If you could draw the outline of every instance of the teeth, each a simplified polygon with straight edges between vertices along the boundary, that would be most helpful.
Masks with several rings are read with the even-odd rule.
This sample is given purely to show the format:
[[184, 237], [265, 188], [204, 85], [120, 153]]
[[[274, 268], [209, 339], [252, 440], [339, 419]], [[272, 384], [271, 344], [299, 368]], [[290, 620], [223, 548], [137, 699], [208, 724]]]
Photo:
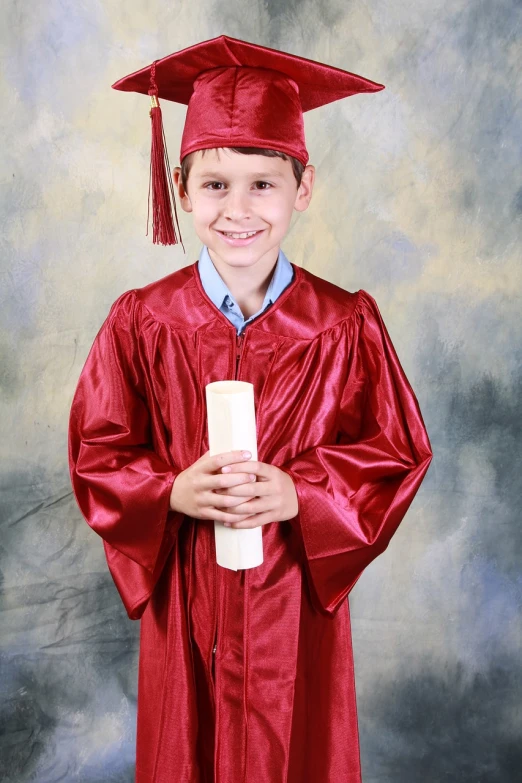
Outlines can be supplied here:
[[225, 235], [234, 238], [246, 238], [251, 236], [257, 233], [257, 231], [251, 231], [253, 232], [235, 233], [227, 232], [223, 232]]

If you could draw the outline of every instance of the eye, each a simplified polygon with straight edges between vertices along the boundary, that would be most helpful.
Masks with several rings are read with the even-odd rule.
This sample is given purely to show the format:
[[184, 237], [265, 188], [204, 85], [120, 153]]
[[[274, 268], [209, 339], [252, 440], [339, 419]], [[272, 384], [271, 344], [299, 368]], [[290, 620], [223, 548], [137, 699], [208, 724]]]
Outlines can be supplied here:
[[[218, 181], [210, 182], [204, 184], [203, 188], [212, 191], [220, 191], [226, 187], [225, 183]], [[265, 181], [257, 181], [253, 184], [256, 186], [256, 189], [263, 190], [267, 190], [273, 187], [272, 184]]]

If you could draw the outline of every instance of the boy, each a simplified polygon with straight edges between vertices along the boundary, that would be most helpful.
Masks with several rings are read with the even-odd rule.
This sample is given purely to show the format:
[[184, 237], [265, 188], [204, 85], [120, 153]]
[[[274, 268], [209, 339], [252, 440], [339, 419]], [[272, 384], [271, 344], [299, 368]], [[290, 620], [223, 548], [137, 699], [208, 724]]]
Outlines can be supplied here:
[[[115, 87], [152, 94], [154, 237], [160, 241], [175, 243], [165, 161], [158, 97], [189, 103], [179, 159], [173, 183], [203, 245], [199, 261], [140, 289], [127, 291], [115, 301], [91, 348], [71, 406], [69, 456], [74, 493], [86, 521], [103, 539], [108, 565], [130, 619], [141, 619], [139, 671], [136, 782], [152, 783], [357, 783], [361, 777], [348, 595], [367, 565], [386, 548], [421, 484], [433, 455], [416, 398], [402, 369], [374, 299], [364, 290], [350, 293], [289, 262], [280, 247], [294, 210], [305, 211], [311, 200], [315, 172], [306, 152], [301, 112], [355, 92], [374, 92], [383, 86], [342, 70], [223, 36], [176, 53], [118, 82]], [[255, 462], [237, 452], [209, 456], [204, 391], [208, 382], [232, 378], [254, 384], [259, 459]], [[216, 566], [213, 521], [238, 527], [263, 526], [263, 564], [238, 572]]]

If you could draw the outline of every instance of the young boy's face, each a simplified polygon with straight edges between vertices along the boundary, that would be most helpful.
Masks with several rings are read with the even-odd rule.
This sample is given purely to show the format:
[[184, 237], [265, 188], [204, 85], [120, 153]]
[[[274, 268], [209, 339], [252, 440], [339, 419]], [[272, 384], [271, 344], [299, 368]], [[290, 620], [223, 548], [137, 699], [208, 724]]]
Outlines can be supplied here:
[[[212, 260], [238, 267], [251, 266], [261, 260], [269, 266], [277, 260], [280, 244], [289, 227], [293, 210], [305, 211], [311, 199], [315, 170], [310, 163], [305, 169], [300, 187], [298, 189], [290, 160], [262, 155], [237, 153], [227, 148], [195, 152], [187, 183], [187, 192], [183, 188], [180, 177], [181, 167], [174, 168], [174, 179], [182, 207], [187, 212], [192, 212], [196, 232], [202, 243], [208, 247]], [[226, 234], [256, 232], [252, 237], [236, 238]]]

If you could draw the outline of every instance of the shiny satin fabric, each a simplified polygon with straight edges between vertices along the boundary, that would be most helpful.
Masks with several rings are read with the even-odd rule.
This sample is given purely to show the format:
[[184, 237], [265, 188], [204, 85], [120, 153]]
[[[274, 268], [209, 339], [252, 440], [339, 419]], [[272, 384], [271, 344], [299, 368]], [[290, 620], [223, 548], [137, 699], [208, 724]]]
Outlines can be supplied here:
[[204, 388], [208, 382], [235, 378], [236, 329], [205, 294], [195, 263], [149, 285], [123, 293], [116, 301], [96, 337], [81, 374], [71, 407], [69, 430], [69, 469], [76, 500], [86, 521], [103, 540], [108, 566], [130, 619], [141, 619], [138, 700], [136, 783], [332, 783], [360, 781], [360, 758], [348, 594], [368, 564], [385, 549], [419, 488], [433, 455], [416, 397], [404, 373], [374, 299], [365, 290], [350, 293], [294, 265], [294, 279], [274, 303], [246, 327], [237, 378], [254, 384], [259, 459], [287, 471], [295, 483], [300, 508], [294, 519], [263, 525], [264, 563], [257, 568], [236, 572], [215, 565], [214, 522], [187, 517], [168, 508], [173, 479], [208, 450]]
[[222, 67], [203, 72], [194, 82], [194, 91], [189, 103], [181, 143], [180, 160], [193, 151], [211, 148], [248, 146], [274, 149], [293, 156], [306, 165], [309, 158], [306, 148], [303, 117], [297, 82], [274, 70], [246, 67]]

